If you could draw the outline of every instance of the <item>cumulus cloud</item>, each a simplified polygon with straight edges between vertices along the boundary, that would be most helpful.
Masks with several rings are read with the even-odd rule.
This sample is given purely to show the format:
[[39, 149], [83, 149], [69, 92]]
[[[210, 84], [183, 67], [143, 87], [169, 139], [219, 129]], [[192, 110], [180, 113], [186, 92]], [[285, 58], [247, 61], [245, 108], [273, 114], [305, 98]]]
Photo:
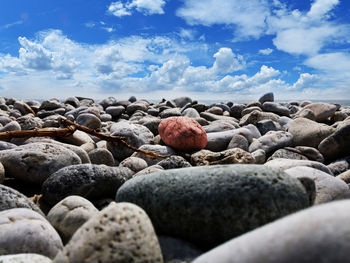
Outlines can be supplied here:
[[317, 81], [318, 79], [319, 78], [315, 75], [313, 75], [308, 73], [305, 73], [301, 74], [298, 80], [293, 84], [292, 89], [301, 90], [302, 90], [313, 87]]
[[119, 17], [127, 16], [132, 15], [133, 10], [135, 9], [139, 12], [144, 14], [145, 15], [164, 14], [163, 6], [167, 3], [163, 0], [133, 0], [125, 3], [120, 2], [122, 1], [112, 2], [108, 8], [108, 12], [113, 15]]
[[330, 11], [337, 5], [339, 4], [339, 0], [317, 0], [315, 1], [314, 1], [311, 7], [309, 12], [307, 14], [308, 17], [316, 19], [319, 19], [326, 15]]
[[242, 56], [238, 54], [234, 54], [230, 48], [220, 48], [218, 52], [214, 54], [215, 62], [213, 66], [213, 69], [215, 73], [222, 74], [232, 73], [232, 72], [240, 70], [244, 68], [246, 64], [245, 60], [244, 60], [243, 56]]
[[247, 1], [233, 0], [228, 1], [226, 0], [203, 0], [199, 1], [195, 0], [184, 0], [184, 6], [177, 10], [177, 15], [185, 20], [189, 25], [202, 25], [209, 26], [217, 24], [235, 25], [235, 38], [246, 38], [250, 37], [257, 38], [263, 34], [265, 27], [265, 20], [269, 13], [268, 1], [264, 0], [260, 1], [256, 0]]
[[273, 51], [273, 49], [269, 48], [265, 48], [267, 49], [260, 49], [259, 52], [260, 54], [265, 55], [270, 55]]

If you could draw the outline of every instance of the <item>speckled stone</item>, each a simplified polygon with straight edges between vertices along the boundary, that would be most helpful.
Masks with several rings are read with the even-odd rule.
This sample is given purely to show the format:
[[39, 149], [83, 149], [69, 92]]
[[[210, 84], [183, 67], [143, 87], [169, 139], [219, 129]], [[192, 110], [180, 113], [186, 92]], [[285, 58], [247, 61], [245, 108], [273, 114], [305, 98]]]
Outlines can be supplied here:
[[38, 253], [53, 259], [59, 250], [63, 248], [62, 242], [57, 232], [43, 216], [38, 213], [26, 208], [15, 208], [13, 209], [7, 210], [0, 212], [0, 255], [24, 253]]
[[81, 160], [78, 155], [62, 146], [56, 144], [44, 143], [32, 143], [20, 146], [14, 149], [8, 150], [0, 151], [0, 162], [4, 165], [7, 177], [13, 177], [25, 181], [40, 184], [48, 178], [51, 174], [64, 167], [75, 164], [80, 164]]
[[5, 176], [5, 171], [4, 167], [0, 161], [0, 184], [4, 182]]
[[130, 169], [134, 172], [136, 173], [148, 167], [148, 165], [146, 161], [145, 160], [138, 157], [131, 156], [123, 160], [119, 165], [119, 167], [126, 167]]
[[14, 208], [26, 208], [30, 209], [43, 215], [42, 211], [40, 210], [38, 206], [34, 204], [31, 200], [21, 193], [14, 189], [10, 187], [0, 184], [0, 211], [2, 211]]
[[[146, 145], [142, 145], [139, 149], [149, 151], [151, 151], [159, 155], [167, 157], [176, 154], [174, 150], [171, 147], [162, 145], [158, 145], [144, 144]], [[155, 164], [165, 159], [162, 157], [148, 157], [144, 154], [139, 152], [136, 152], [132, 154], [132, 157], [137, 157], [145, 160], [148, 165], [150, 166]]]
[[98, 213], [98, 209], [94, 207], [92, 203], [83, 197], [71, 195], [67, 197], [58, 203], [51, 209], [47, 215], [47, 219], [60, 235], [63, 241], [66, 242], [69, 240], [79, 227], [81, 226], [92, 217]]
[[157, 163], [160, 166], [167, 170], [168, 169], [183, 168], [187, 167], [191, 167], [191, 164], [185, 160], [182, 156], [173, 155], [169, 157], [168, 157], [161, 161]]
[[334, 104], [324, 103], [311, 103], [302, 108], [300, 112], [297, 113], [297, 115], [299, 115], [303, 114], [304, 111], [309, 110], [313, 113], [317, 122], [325, 121], [326, 120], [334, 114], [338, 108], [338, 106]]
[[91, 161], [92, 164], [104, 164], [110, 166], [114, 166], [115, 164], [114, 158], [111, 152], [104, 148], [98, 148], [89, 152], [89, 157]]
[[212, 247], [267, 223], [308, 206], [309, 205], [308, 196], [302, 184], [296, 179], [286, 175], [283, 171], [259, 165], [221, 165], [217, 166], [196, 167], [173, 169], [151, 174], [138, 176], [128, 180], [118, 191], [115, 199], [119, 202], [132, 202], [143, 208], [150, 217], [158, 233], [181, 238], [207, 248]]
[[350, 200], [343, 200], [315, 206], [298, 212], [273, 222], [230, 241], [202, 255], [193, 261], [193, 263], [254, 263], [258, 262], [281, 263], [292, 263], [296, 262], [300, 263], [321, 262], [343, 263], [347, 261], [350, 248], [350, 239], [348, 222], [350, 221]]
[[80, 228], [75, 233], [70, 241], [56, 257], [52, 263], [58, 263], [79, 262], [83, 263], [98, 262], [102, 263], [117, 262], [150, 262], [159, 263], [163, 262], [161, 251], [158, 241], [151, 222], [145, 212], [140, 208], [135, 205], [127, 203], [115, 203], [113, 202], [88, 221]]
[[134, 174], [129, 168], [123, 167], [111, 167], [104, 165], [82, 164], [80, 165], [72, 165], [59, 170], [53, 174], [44, 182], [42, 187], [43, 199], [50, 204], [55, 204], [69, 195], [78, 195], [88, 199], [113, 196], [119, 187]]
[[262, 120], [268, 119], [277, 122], [279, 118], [279, 115], [269, 112], [262, 112], [258, 110], [255, 110], [250, 113], [243, 116], [240, 121], [239, 124], [241, 126], [252, 124], [256, 125], [256, 123]]
[[293, 142], [293, 136], [291, 133], [283, 131], [269, 131], [264, 135], [255, 140], [250, 144], [249, 148], [249, 152], [253, 152], [259, 149], [263, 149], [266, 153], [267, 154], [269, 154], [274, 151], [287, 146], [291, 146]]
[[0, 256], [0, 262], [3, 263], [51, 263], [52, 261], [51, 259], [45, 256], [39, 254], [29, 253], [25, 253], [21, 254], [16, 254], [10, 255]]

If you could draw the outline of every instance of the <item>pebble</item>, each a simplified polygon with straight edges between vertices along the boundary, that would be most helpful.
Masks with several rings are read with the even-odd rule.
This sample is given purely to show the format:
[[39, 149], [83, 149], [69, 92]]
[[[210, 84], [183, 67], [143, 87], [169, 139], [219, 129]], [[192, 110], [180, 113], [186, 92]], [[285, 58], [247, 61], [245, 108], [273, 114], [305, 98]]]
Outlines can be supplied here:
[[191, 151], [201, 149], [205, 147], [207, 143], [207, 137], [206, 133], [202, 127], [197, 122], [192, 119], [185, 116], [180, 117], [172, 117], [162, 120], [157, 128], [162, 139], [165, 143], [170, 146], [177, 150], [184, 151]]
[[52, 261], [51, 259], [45, 256], [37, 254], [31, 253], [25, 253], [21, 254], [16, 254], [10, 255], [0, 256], [0, 262], [3, 263], [51, 263]]
[[162, 157], [149, 157], [144, 154], [145, 153], [136, 152], [132, 154], [132, 157], [137, 157], [142, 159], [146, 161], [146, 163], [150, 166], [156, 164], [166, 158], [171, 155], [175, 155], [176, 153], [172, 147], [161, 145], [157, 145], [145, 144], [147, 145], [142, 145], [139, 149], [153, 152], [161, 156]]
[[255, 140], [250, 144], [249, 148], [249, 152], [253, 152], [259, 149], [260, 149], [264, 150], [266, 154], [268, 154], [274, 151], [284, 147], [291, 146], [293, 142], [293, 136], [291, 133], [283, 131], [269, 131], [269, 132]]
[[123, 160], [119, 165], [119, 167], [126, 167], [133, 171], [135, 173], [136, 173], [148, 167], [148, 166], [147, 162], [143, 159], [136, 157], [132, 156]]
[[114, 158], [111, 152], [108, 150], [104, 148], [96, 148], [89, 152], [89, 154], [88, 154], [92, 164], [102, 164], [110, 166], [114, 166], [115, 164]]
[[161, 172], [138, 176], [127, 181], [117, 192], [116, 198], [117, 202], [132, 202], [143, 208], [150, 217], [157, 232], [187, 240], [202, 247], [212, 247], [285, 215], [307, 207], [309, 203], [306, 191], [298, 180], [287, 175], [280, 170], [268, 168], [260, 165], [222, 165], [218, 166], [195, 167], [166, 170]]
[[70, 195], [79, 195], [89, 200], [104, 197], [113, 196], [119, 187], [134, 174], [129, 168], [123, 167], [111, 167], [104, 165], [82, 164], [78, 165], [73, 165], [65, 167], [52, 174], [43, 184], [42, 187], [43, 199], [48, 203], [53, 205]]
[[266, 166], [278, 168], [285, 170], [293, 167], [300, 166], [305, 166], [317, 169], [326, 173], [333, 175], [330, 169], [325, 165], [321, 163], [315, 161], [307, 160], [298, 160], [292, 159], [278, 158], [269, 161], [265, 163]]
[[270, 93], [267, 93], [261, 96], [258, 101], [262, 104], [266, 102], [273, 102], [274, 100], [274, 94], [272, 92], [268, 92]]
[[350, 247], [348, 231], [348, 223], [350, 219], [350, 200], [342, 200], [312, 207], [285, 217], [229, 241], [202, 255], [193, 261], [193, 263], [211, 263], [209, 262], [224, 263], [228, 262], [237, 263], [246, 263], [261, 262], [278, 263], [282, 262], [286, 263], [301, 262], [299, 263], [320, 262], [324, 262], [341, 263], [346, 261]]
[[46, 143], [32, 143], [20, 146], [14, 149], [0, 151], [0, 161], [5, 168], [6, 176], [16, 178], [20, 180], [37, 184], [42, 184], [51, 174], [64, 167], [75, 164], [80, 164], [81, 160], [78, 155], [62, 146], [56, 144]]
[[238, 148], [239, 148], [245, 151], [248, 151], [249, 143], [247, 139], [243, 136], [239, 134], [234, 134], [227, 147], [227, 149]]
[[82, 113], [81, 115], [80, 113], [76, 120], [77, 124], [84, 126], [85, 126], [91, 129], [96, 130], [101, 128], [101, 121], [96, 115], [89, 113]]
[[159, 243], [151, 222], [146, 213], [136, 205], [127, 203], [115, 203], [113, 202], [90, 219], [76, 231], [67, 245], [58, 254], [53, 261], [53, 263], [84, 262], [98, 262], [102, 263], [115, 262], [157, 262], [162, 263], [163, 260]]
[[13, 209], [5, 210], [0, 212], [0, 255], [27, 253], [37, 253], [46, 256], [53, 259], [58, 252], [63, 246], [61, 239], [56, 231], [44, 217], [35, 211], [25, 208], [15, 208]]
[[315, 117], [315, 121], [320, 122], [325, 121], [335, 113], [338, 108], [338, 106], [334, 104], [322, 103], [311, 103], [302, 108], [300, 112], [297, 113], [298, 115], [303, 114], [304, 111], [309, 110], [313, 113]]
[[84, 198], [79, 196], [72, 195], [67, 197], [58, 203], [53, 207], [51, 209], [47, 215], [47, 219], [60, 235], [64, 243], [67, 243], [75, 232], [79, 228], [87, 221], [94, 216], [99, 212], [94, 206], [91, 202]]
[[262, 103], [262, 109], [265, 111], [272, 112], [277, 114], [281, 116], [290, 116], [290, 112], [288, 108], [278, 103], [272, 102], [267, 102], [269, 101]]
[[250, 113], [243, 116], [239, 122], [240, 127], [241, 126], [244, 126], [250, 124], [254, 124], [254, 125], [258, 122], [262, 120], [268, 119], [274, 121], [278, 121], [279, 117], [277, 114], [269, 112], [262, 112], [258, 110], [255, 110]]

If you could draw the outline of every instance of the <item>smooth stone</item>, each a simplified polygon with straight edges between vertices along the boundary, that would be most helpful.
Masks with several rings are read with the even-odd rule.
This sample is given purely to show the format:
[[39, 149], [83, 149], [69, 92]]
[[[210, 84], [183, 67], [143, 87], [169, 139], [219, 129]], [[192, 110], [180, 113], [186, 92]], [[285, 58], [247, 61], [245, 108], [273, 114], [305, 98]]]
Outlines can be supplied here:
[[158, 234], [168, 235], [184, 239], [202, 247], [209, 248], [224, 242], [274, 220], [309, 206], [308, 196], [302, 184], [296, 179], [289, 176], [280, 170], [260, 165], [221, 165], [217, 166], [194, 167], [166, 170], [161, 172], [138, 176], [128, 180], [118, 191], [115, 199], [119, 202], [132, 202], [143, 208], [150, 217]]
[[136, 157], [135, 157], [132, 156], [125, 159], [121, 162], [120, 161], [119, 167], [126, 167], [133, 171], [135, 173], [136, 173], [148, 167], [148, 166], [147, 162], [143, 159]]
[[[145, 144], [150, 144], [154, 137], [153, 133], [146, 127], [138, 124], [133, 124], [127, 121], [121, 121], [113, 124], [110, 131], [112, 136], [120, 136], [125, 137], [125, 141], [130, 145], [137, 148]], [[114, 158], [118, 160], [122, 160], [130, 156], [134, 153], [134, 150], [127, 148], [124, 144], [117, 142], [107, 142], [107, 149], [113, 154]]]
[[13, 120], [7, 116], [1, 115], [0, 116], [0, 124], [5, 125], [11, 122]]
[[181, 156], [173, 155], [157, 163], [157, 164], [166, 170], [169, 169], [173, 169], [180, 168], [191, 167], [191, 164], [187, 161]]
[[158, 127], [159, 134], [164, 143], [173, 148], [177, 150], [184, 151], [190, 151], [197, 150], [201, 149], [205, 147], [207, 143], [207, 135], [205, 131], [200, 124], [199, 124], [194, 120], [190, 118], [185, 116], [179, 117], [172, 117], [165, 119], [161, 121]]
[[207, 112], [202, 112], [201, 111], [200, 116], [203, 118], [209, 121], [225, 120], [230, 122], [231, 121], [236, 121], [234, 122], [238, 123], [238, 120], [232, 117], [219, 115], [214, 114]]
[[243, 150], [239, 148], [232, 148], [234, 149], [229, 149], [219, 152], [214, 152], [207, 150], [202, 150], [195, 153], [191, 155], [191, 161], [192, 165], [197, 166], [211, 165], [220, 164], [251, 164], [255, 163], [255, 160], [250, 153]]
[[228, 112], [230, 111], [230, 106], [229, 106], [224, 103], [216, 103], [211, 105], [214, 107], [218, 107], [222, 109], [224, 113], [225, 111]]
[[0, 151], [0, 162], [4, 165], [7, 177], [12, 177], [20, 180], [40, 184], [44, 182], [50, 175], [63, 167], [76, 164], [80, 164], [81, 160], [78, 155], [62, 146], [56, 144], [46, 143], [32, 143], [20, 146], [14, 149]]
[[230, 109], [230, 116], [235, 117], [233, 118], [240, 119], [242, 116], [242, 112], [246, 107], [246, 105], [242, 104], [233, 104]]
[[139, 122], [139, 124], [141, 124], [149, 129], [155, 136], [159, 134], [158, 129], [158, 127], [161, 121], [161, 119], [157, 118], [147, 118], [147, 120], [146, 120], [142, 123]]
[[27, 208], [32, 210], [43, 215], [43, 214], [39, 207], [33, 203], [30, 199], [18, 191], [10, 187], [0, 184], [0, 211], [9, 210], [9, 209], [18, 208]]
[[92, 164], [98, 164], [96, 165], [103, 164], [109, 166], [114, 166], [115, 164], [114, 158], [111, 152], [104, 148], [96, 148], [89, 152], [89, 154], [88, 154]]
[[105, 110], [109, 107], [118, 105], [117, 104], [117, 99], [114, 97], [110, 96], [110, 97], [104, 99], [98, 102], [98, 104], [102, 106], [104, 110], [105, 108]]
[[325, 121], [335, 113], [338, 108], [338, 106], [334, 104], [324, 103], [311, 103], [302, 108], [301, 111], [298, 112], [297, 115], [303, 114], [303, 111], [309, 110], [313, 113], [315, 117], [315, 121], [320, 122]]
[[241, 114], [242, 114], [242, 118], [245, 114], [246, 115], [254, 111], [255, 110], [260, 111], [261, 113], [262, 109], [258, 106], [253, 106], [251, 107], [247, 107], [244, 109], [243, 110]]
[[236, 128], [239, 128], [239, 126], [236, 122], [232, 121], [222, 120], [216, 120], [218, 121], [213, 121], [208, 124], [210, 125], [203, 126], [203, 129], [207, 132], [205, 133], [218, 132], [228, 130], [232, 130]]
[[78, 165], [72, 165], [61, 169], [54, 173], [43, 183], [42, 187], [43, 199], [50, 204], [55, 204], [70, 195], [78, 195], [90, 200], [95, 198], [112, 196], [120, 186], [134, 174], [129, 168], [123, 167], [111, 167], [104, 165], [82, 164]]
[[211, 107], [210, 108], [206, 110], [206, 112], [211, 113], [217, 115], [223, 115], [223, 109], [221, 107], [213, 106]]
[[23, 115], [28, 114], [30, 113], [34, 115], [35, 113], [30, 106], [26, 103], [22, 101], [18, 101], [18, 100], [13, 104], [14, 108], [19, 110]]
[[196, 109], [192, 108], [188, 108], [183, 111], [182, 112], [182, 116], [186, 116], [193, 119], [200, 118], [200, 115]]
[[5, 178], [5, 171], [4, 167], [0, 161], [0, 184], [4, 182]]
[[262, 104], [266, 102], [273, 102], [274, 100], [274, 94], [271, 92], [267, 93], [266, 93], [260, 97], [258, 101]]
[[323, 156], [327, 159], [335, 159], [339, 157], [349, 156], [350, 154], [350, 123], [348, 123], [338, 128], [334, 133], [330, 135], [322, 141], [320, 143], [318, 147], [318, 149]]
[[26, 208], [15, 208], [10, 210], [0, 211], [0, 255], [27, 253], [36, 253], [52, 258], [63, 248], [62, 242], [57, 232], [43, 216], [38, 213]]
[[60, 102], [57, 100], [51, 99], [53, 100], [46, 100], [41, 103], [40, 109], [49, 110], [53, 110], [61, 107], [62, 106]]
[[255, 160], [255, 164], [264, 164], [266, 161], [266, 154], [264, 150], [260, 149], [257, 150], [251, 153], [252, 156]]
[[294, 148], [300, 152], [300, 154], [301, 154], [305, 156], [310, 160], [317, 161], [321, 163], [325, 162], [324, 161], [324, 158], [320, 152], [316, 149], [312, 147], [302, 146], [297, 146]]
[[112, 120], [112, 116], [109, 114], [101, 114], [100, 118], [101, 122], [107, 122]]
[[196, 103], [198, 104], [193, 104], [192, 107], [193, 108], [199, 113], [203, 112], [209, 108], [208, 105], [207, 105], [203, 103]]
[[277, 114], [281, 116], [285, 116], [289, 117], [290, 116], [290, 112], [288, 108], [278, 103], [272, 102], [264, 102], [262, 106], [262, 109], [265, 111], [272, 112]]
[[174, 108], [176, 107], [176, 104], [174, 102], [167, 100], [169, 101], [166, 101], [165, 105], [169, 107]]
[[161, 251], [158, 240], [151, 222], [146, 213], [136, 205], [127, 203], [115, 203], [113, 202], [79, 228], [72, 237], [68, 244], [58, 254], [52, 263], [85, 262], [97, 262], [101, 263], [118, 262], [163, 262]]
[[347, 261], [350, 241], [348, 225], [350, 218], [350, 200], [342, 200], [312, 207], [298, 212], [278, 220], [230, 241], [202, 255], [193, 261], [193, 263], [208, 263], [212, 262], [221, 263], [253, 263], [258, 262], [281, 263], [295, 263], [323, 262], [342, 263]]
[[183, 96], [185, 97], [180, 97], [173, 99], [173, 101], [177, 107], [181, 107], [180, 108], [185, 106], [188, 103], [192, 103], [192, 99], [189, 97]]
[[274, 159], [265, 163], [266, 166], [271, 167], [279, 168], [285, 170], [293, 167], [300, 166], [305, 166], [317, 169], [326, 173], [333, 175], [330, 169], [325, 165], [321, 163], [315, 161], [307, 160], [297, 160], [281, 158], [277, 158], [279, 159]]
[[25, 253], [21, 254], [16, 254], [10, 255], [0, 256], [0, 262], [3, 263], [51, 263], [52, 261], [51, 259], [45, 256], [37, 254], [31, 253]]
[[21, 127], [17, 121], [10, 121], [12, 122], [8, 123], [4, 126], [0, 128], [0, 132], [13, 131], [20, 131], [21, 129]]
[[243, 135], [235, 134], [234, 134], [227, 147], [227, 149], [238, 148], [239, 148], [245, 151], [248, 151], [249, 146], [249, 142], [248, 141]]
[[269, 112], [261, 112], [257, 110], [255, 110], [250, 113], [243, 116], [240, 121], [239, 124], [240, 126], [244, 126], [250, 124], [256, 125], [257, 122], [267, 119], [278, 122], [279, 116], [277, 114]]
[[123, 113], [125, 112], [125, 108], [122, 106], [110, 106], [106, 108], [106, 113], [111, 115], [114, 118], [118, 117]]
[[137, 177], [137, 176], [149, 174], [162, 171], [165, 169], [163, 167], [157, 164], [155, 165], [153, 165], [146, 168], [142, 170], [137, 173], [136, 173], [131, 177]]
[[252, 142], [249, 147], [249, 152], [253, 152], [259, 149], [263, 150], [268, 154], [274, 151], [284, 147], [291, 146], [293, 142], [293, 136], [291, 133], [283, 131], [270, 131]]
[[68, 97], [65, 101], [64, 103], [67, 104], [71, 105], [75, 108], [78, 108], [80, 105], [80, 101], [75, 97]]
[[141, 150], [150, 151], [164, 157], [149, 157], [144, 154], [145, 153], [136, 152], [132, 154], [132, 157], [137, 157], [142, 159], [145, 160], [148, 165], [149, 166], [153, 165], [172, 155], [175, 155], [176, 153], [171, 147], [162, 145], [158, 145], [144, 144], [146, 145], [142, 145], [139, 149]]
[[89, 113], [82, 113], [81, 115], [80, 113], [76, 120], [77, 124], [96, 130], [101, 128], [101, 121], [96, 115]]
[[164, 260], [165, 263], [188, 262], [190, 262], [195, 258], [204, 253], [202, 251], [194, 245], [189, 242], [176, 238], [168, 236], [161, 235], [159, 236], [158, 237], [159, 243], [161, 248]]
[[279, 126], [278, 123], [275, 122], [271, 120], [263, 120], [256, 123], [256, 126], [261, 134], [262, 135], [263, 135], [270, 131], [276, 131], [280, 130], [278, 126]]
[[274, 152], [268, 159], [268, 161], [275, 159], [283, 158], [286, 159], [305, 160], [308, 160], [308, 158], [307, 158], [301, 154], [295, 151], [290, 150], [288, 146], [287, 148], [289, 149], [280, 149]]
[[350, 184], [350, 170], [348, 170], [338, 175], [337, 178], [338, 178], [344, 181], [348, 184]]
[[76, 231], [79, 228], [87, 221], [99, 212], [97, 208], [88, 200], [82, 197], [73, 195], [67, 197], [58, 203], [53, 207], [51, 209], [47, 215], [47, 219], [60, 235], [64, 243], [68, 241]]
[[88, 108], [87, 106], [81, 106], [77, 108], [69, 111], [65, 113], [65, 117], [69, 116], [67, 115], [71, 115], [75, 118], [73, 119], [77, 118], [77, 117], [80, 113]]
[[130, 104], [126, 107], [126, 113], [130, 116], [135, 112], [138, 110], [140, 111], [147, 112], [148, 108], [148, 103], [147, 103], [143, 101], [137, 101]]
[[327, 165], [327, 166], [332, 172], [334, 176], [336, 176], [350, 169], [350, 163], [349, 165], [350, 160], [350, 156], [348, 157], [343, 159], [337, 160]]
[[319, 145], [321, 141], [334, 132], [334, 128], [331, 127], [325, 124], [321, 124], [311, 120], [304, 118], [297, 118], [293, 120], [288, 124], [288, 130], [293, 136], [293, 142], [294, 146], [307, 146], [315, 148]]
[[286, 173], [296, 178], [308, 178], [312, 179], [315, 183], [316, 189], [316, 195], [315, 199], [314, 204], [319, 204], [341, 199], [350, 198], [350, 190], [348, 186], [344, 181], [329, 174], [313, 168], [309, 167], [301, 166], [290, 168], [285, 170]]
[[23, 116], [16, 119], [16, 120], [19, 124], [21, 126], [21, 130], [29, 130], [38, 129], [42, 128], [43, 124], [43, 122], [40, 118], [36, 117], [35, 118], [32, 114], [28, 114], [28, 115]]
[[163, 119], [176, 116], [182, 116], [181, 112], [179, 108], [169, 108], [171, 109], [166, 109], [162, 111], [159, 115], [159, 117]]
[[94, 142], [90, 136], [86, 133], [82, 131], [78, 130], [71, 135], [62, 137], [59, 137], [59, 140], [63, 142], [68, 144], [72, 144], [78, 146], [80, 146], [87, 143], [94, 143]]

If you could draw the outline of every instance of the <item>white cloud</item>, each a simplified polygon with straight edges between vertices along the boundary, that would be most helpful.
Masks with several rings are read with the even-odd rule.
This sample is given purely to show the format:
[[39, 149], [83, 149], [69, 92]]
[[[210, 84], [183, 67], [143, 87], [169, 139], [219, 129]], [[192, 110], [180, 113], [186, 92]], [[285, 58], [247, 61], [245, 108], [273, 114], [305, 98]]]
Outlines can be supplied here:
[[114, 15], [115, 16], [120, 17], [124, 16], [128, 16], [132, 14], [130, 11], [122, 2], [118, 1], [119, 2], [112, 2], [108, 8], [108, 12]]
[[273, 51], [273, 49], [269, 48], [265, 48], [267, 49], [260, 49], [259, 52], [260, 54], [265, 55], [270, 55]]
[[312, 5], [309, 12], [307, 14], [308, 17], [316, 19], [319, 19], [326, 15], [330, 11], [337, 5], [339, 4], [339, 0], [315, 0]]
[[112, 2], [108, 8], [108, 12], [113, 15], [119, 17], [127, 16], [132, 15], [133, 8], [134, 9], [139, 12], [144, 14], [145, 15], [164, 14], [163, 6], [167, 3], [163, 0], [133, 0], [130, 2], [124, 3], [120, 2], [122, 1]]
[[11, 27], [25, 23], [24, 22], [23, 20], [19, 20], [17, 21], [3, 25], [0, 25], [0, 31], [11, 28]]
[[194, 40], [196, 32], [194, 31], [196, 30], [188, 29], [181, 28], [179, 32], [179, 36], [184, 39], [190, 40]]
[[245, 67], [246, 63], [244, 59], [241, 55], [237, 54], [234, 54], [230, 48], [220, 48], [218, 52], [214, 54], [215, 61], [213, 67], [214, 72], [218, 73], [219, 74], [224, 74], [231, 73], [235, 71], [243, 69]]
[[298, 80], [293, 84], [292, 89], [301, 90], [302, 90], [313, 87], [316, 83], [318, 81], [318, 77], [315, 75], [314, 75], [307, 73], [302, 73], [304, 74], [300, 74], [300, 76]]
[[252, 37], [256, 38], [262, 35], [265, 29], [265, 20], [268, 14], [269, 14], [268, 1], [264, 0], [260, 1], [256, 0], [245, 1], [237, 0], [200, 0], [202, 1], [194, 0], [184, 0], [184, 6], [177, 10], [177, 16], [184, 18], [189, 25], [202, 25], [209, 26], [217, 24], [235, 25], [235, 38], [241, 38]]
[[309, 58], [305, 61], [305, 65], [327, 72], [332, 72], [349, 73], [350, 75], [350, 55], [349, 53], [339, 52], [333, 52], [335, 53], [331, 53], [319, 54]]

